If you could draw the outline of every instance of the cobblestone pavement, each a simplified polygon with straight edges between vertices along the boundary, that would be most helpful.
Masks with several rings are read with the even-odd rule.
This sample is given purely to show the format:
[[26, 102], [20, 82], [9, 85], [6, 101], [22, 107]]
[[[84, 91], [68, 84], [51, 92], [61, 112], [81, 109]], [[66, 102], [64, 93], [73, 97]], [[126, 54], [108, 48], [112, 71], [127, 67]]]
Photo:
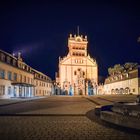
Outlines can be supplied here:
[[[29, 140], [33, 139], [37, 140], [41, 139], [50, 140], [63, 140], [67, 139], [76, 140], [100, 140], [98, 139], [105, 140], [112, 140], [116, 139], [121, 140], [136, 140], [140, 139], [140, 133], [136, 131], [126, 130], [125, 128], [115, 127], [105, 123], [101, 121], [98, 117], [94, 115], [94, 107], [99, 103], [103, 105], [103, 100], [97, 100], [93, 97], [89, 98], [95, 101], [95, 103], [85, 98], [81, 97], [49, 97], [49, 98], [20, 103], [7, 106], [0, 107], [0, 139], [3, 140], [25, 140]], [[114, 99], [114, 98], [110, 96], [106, 99], [110, 100]], [[117, 97], [114, 101], [118, 101], [120, 97]], [[125, 98], [127, 97], [122, 97]], [[9, 111], [9, 116], [8, 114]]]

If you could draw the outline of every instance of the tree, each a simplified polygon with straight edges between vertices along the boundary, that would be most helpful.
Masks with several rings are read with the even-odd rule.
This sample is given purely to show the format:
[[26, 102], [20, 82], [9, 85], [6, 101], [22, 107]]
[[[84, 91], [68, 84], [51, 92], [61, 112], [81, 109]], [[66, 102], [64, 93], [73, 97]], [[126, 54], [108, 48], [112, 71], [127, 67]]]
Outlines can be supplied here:
[[138, 63], [137, 63], [128, 62], [124, 64], [124, 67], [126, 71], [129, 71], [138, 67]]
[[116, 75], [117, 74], [119, 74], [123, 72], [124, 71], [124, 67], [119, 64], [116, 64], [114, 67]]
[[108, 68], [108, 72], [110, 76], [115, 74], [114, 73], [114, 71], [115, 73], [114, 68], [110, 68], [112, 67]]
[[122, 73], [124, 71], [124, 67], [119, 64], [117, 64], [113, 66], [115, 67], [111, 68], [112, 67], [108, 68], [108, 70], [109, 75], [114, 75]]

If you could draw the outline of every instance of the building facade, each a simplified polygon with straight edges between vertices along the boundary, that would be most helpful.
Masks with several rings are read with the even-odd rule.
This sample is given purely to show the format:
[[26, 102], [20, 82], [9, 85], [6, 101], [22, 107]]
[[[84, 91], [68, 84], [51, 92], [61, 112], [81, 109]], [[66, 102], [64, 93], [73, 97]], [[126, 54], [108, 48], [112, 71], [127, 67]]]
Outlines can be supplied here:
[[24, 62], [22, 58], [21, 57], [20, 53], [18, 53], [18, 57], [16, 57], [8, 53], [1, 50], [0, 51], [0, 98], [20, 97], [26, 97], [41, 96], [50, 95], [52, 90], [52, 80], [46, 75], [32, 68]]
[[140, 67], [138, 66], [135, 67], [135, 68], [123, 71], [123, 72], [116, 75], [112, 75], [106, 78], [104, 85], [104, 86], [101, 91], [101, 86], [99, 89], [100, 94], [137, 94], [135, 95], [140, 94]]
[[[57, 94], [70, 95], [91, 95], [96, 94], [98, 79], [98, 67], [97, 63], [95, 59], [91, 58], [87, 51], [87, 47], [88, 42], [87, 40], [87, 36], [83, 37], [83, 36], [76, 35], [72, 36], [70, 33], [70, 37], [68, 39], [68, 47], [69, 51], [67, 55], [68, 56], [62, 57], [64, 58], [59, 58], [59, 71], [56, 75], [56, 82], [57, 88], [55, 93]], [[58, 92], [58, 88], [62, 89]]]

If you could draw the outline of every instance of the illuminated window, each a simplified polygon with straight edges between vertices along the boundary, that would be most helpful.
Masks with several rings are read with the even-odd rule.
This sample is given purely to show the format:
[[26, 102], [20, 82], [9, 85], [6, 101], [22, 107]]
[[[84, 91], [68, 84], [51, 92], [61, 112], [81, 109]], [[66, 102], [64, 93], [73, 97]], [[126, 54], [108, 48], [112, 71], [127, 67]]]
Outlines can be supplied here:
[[13, 78], [14, 81], [17, 81], [17, 75], [18, 74], [14, 73]]
[[22, 75], [20, 73], [19, 78], [20, 82], [22, 82]]
[[22, 65], [22, 68], [25, 69], [25, 65]]
[[26, 82], [26, 76], [24, 76], [24, 82]]
[[126, 77], [127, 79], [129, 76], [127, 72]]
[[5, 77], [5, 71], [1, 69], [0, 70], [0, 78], [4, 79]]
[[1, 85], [0, 86], [0, 95], [4, 95], [5, 93], [5, 86]]
[[8, 80], [12, 80], [12, 72], [8, 71]]

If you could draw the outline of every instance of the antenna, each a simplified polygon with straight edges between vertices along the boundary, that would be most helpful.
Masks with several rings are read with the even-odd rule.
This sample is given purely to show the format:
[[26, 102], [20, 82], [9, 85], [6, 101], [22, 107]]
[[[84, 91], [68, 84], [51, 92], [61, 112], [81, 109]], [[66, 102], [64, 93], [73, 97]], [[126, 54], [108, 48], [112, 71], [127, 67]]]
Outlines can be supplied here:
[[77, 33], [79, 37], [79, 26], [77, 26]]

